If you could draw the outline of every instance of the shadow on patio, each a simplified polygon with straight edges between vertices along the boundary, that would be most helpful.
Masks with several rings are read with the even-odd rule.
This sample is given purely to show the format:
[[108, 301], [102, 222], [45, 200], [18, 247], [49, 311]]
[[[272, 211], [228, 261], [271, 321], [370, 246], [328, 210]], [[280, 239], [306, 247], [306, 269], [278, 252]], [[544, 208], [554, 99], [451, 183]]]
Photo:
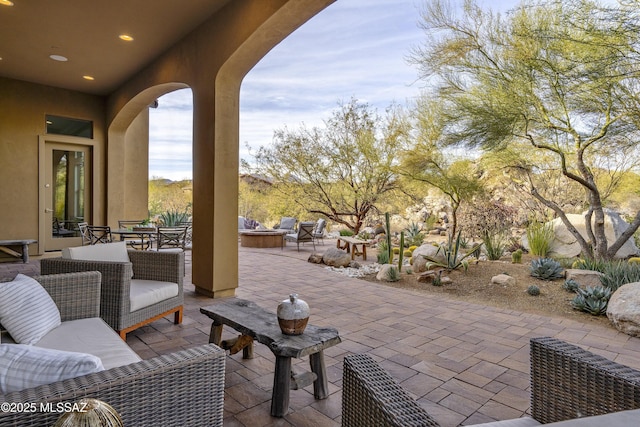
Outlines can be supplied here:
[[[343, 276], [305, 261], [313, 250], [305, 244], [298, 253], [293, 246], [282, 249], [252, 249], [239, 247], [240, 283], [236, 294], [274, 312], [277, 304], [294, 291], [311, 306], [311, 323], [320, 326], [332, 326], [339, 330], [343, 343], [325, 350], [330, 396], [327, 400], [315, 401], [312, 386], [291, 392], [289, 414], [282, 419], [270, 417], [270, 401], [275, 359], [270, 350], [258, 343], [255, 347], [255, 358], [243, 361], [241, 353], [227, 357], [225, 408], [225, 426], [340, 426], [341, 407], [342, 360], [345, 355], [355, 352], [368, 352], [423, 405], [442, 426], [453, 426], [508, 419], [525, 415], [529, 409], [529, 337], [551, 336], [579, 345], [620, 363], [640, 369], [640, 340], [597, 325], [586, 325], [573, 321], [498, 309], [437, 297], [428, 297], [410, 290], [397, 289]], [[199, 312], [200, 307], [213, 304], [213, 300], [195, 294], [191, 280], [190, 256], [188, 256], [185, 292], [185, 314], [183, 325], [175, 325], [167, 318], [130, 333], [126, 341], [141, 357], [146, 358], [207, 342], [211, 324], [209, 318]], [[0, 278], [12, 276], [14, 270], [38, 271], [38, 260], [30, 264], [0, 264]], [[293, 361], [293, 370], [308, 370], [308, 358]], [[234, 330], [226, 328], [222, 339], [238, 336]], [[335, 241], [328, 240], [325, 246], [316, 247], [319, 252], [334, 245]]]

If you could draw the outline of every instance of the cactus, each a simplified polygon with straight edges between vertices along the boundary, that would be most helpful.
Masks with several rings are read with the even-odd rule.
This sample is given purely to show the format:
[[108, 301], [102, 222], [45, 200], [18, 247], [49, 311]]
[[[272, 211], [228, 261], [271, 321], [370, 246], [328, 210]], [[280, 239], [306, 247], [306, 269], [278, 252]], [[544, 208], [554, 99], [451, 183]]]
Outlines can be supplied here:
[[398, 254], [399, 254], [398, 261], [398, 265], [399, 271], [402, 271], [404, 252], [404, 231], [402, 231], [400, 235], [400, 246]]
[[532, 285], [527, 288], [527, 292], [529, 295], [536, 296], [540, 295], [540, 291], [539, 287], [535, 285]]
[[517, 249], [516, 251], [512, 252], [511, 256], [512, 260], [512, 263], [516, 263], [520, 264], [522, 261], [522, 257], [523, 253], [521, 249]]
[[577, 292], [580, 287], [578, 282], [573, 279], [569, 279], [564, 282], [563, 287], [567, 292]]
[[530, 272], [531, 276], [543, 280], [551, 280], [563, 277], [563, 270], [562, 266], [558, 262], [551, 258], [539, 258], [531, 261]]
[[600, 286], [595, 287], [588, 287], [585, 289], [578, 289], [577, 291], [578, 295], [571, 301], [572, 308], [589, 313], [595, 316], [606, 314], [607, 305], [612, 293], [610, 289]]
[[386, 212], [385, 215], [386, 234], [387, 250], [389, 254], [388, 261], [389, 259], [389, 263], [393, 263], [393, 254], [391, 238], [390, 220], [390, 216], [388, 212]]

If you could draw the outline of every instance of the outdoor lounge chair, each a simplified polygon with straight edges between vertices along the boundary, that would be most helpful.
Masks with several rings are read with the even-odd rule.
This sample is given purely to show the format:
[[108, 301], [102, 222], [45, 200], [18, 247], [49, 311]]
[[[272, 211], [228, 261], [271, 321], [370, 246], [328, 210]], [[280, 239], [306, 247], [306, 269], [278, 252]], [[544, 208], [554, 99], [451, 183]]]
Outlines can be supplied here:
[[298, 227], [298, 231], [292, 234], [288, 234], [284, 236], [285, 241], [296, 242], [298, 251], [300, 243], [311, 242], [315, 252], [315, 244], [313, 235], [313, 231], [315, 223], [313, 222], [301, 222]]
[[321, 218], [316, 221], [312, 234], [314, 238], [315, 239], [322, 242], [323, 246], [324, 244], [323, 240], [324, 236], [324, 231], [326, 224], [326, 220]]
[[66, 257], [41, 259], [40, 265], [42, 275], [86, 271], [101, 271], [102, 277], [100, 316], [125, 340], [127, 333], [170, 314], [174, 314], [174, 323], [178, 324], [182, 322], [183, 305], [183, 284], [185, 264], [183, 251], [149, 251], [127, 250], [124, 242], [65, 249], [72, 255]]
[[281, 230], [287, 230], [291, 233], [295, 232], [295, 228], [297, 221], [297, 219], [292, 217], [282, 217], [280, 222], [277, 228]]
[[[532, 418], [524, 417], [512, 421], [508, 426], [532, 426], [582, 417], [586, 417], [640, 408], [640, 372], [554, 338], [532, 338], [530, 342], [531, 364], [531, 410]], [[355, 354], [344, 357], [342, 401], [342, 425], [346, 427], [365, 426], [440, 426], [437, 422], [383, 369], [367, 354]], [[495, 423], [489, 423], [482, 426], [489, 426]]]

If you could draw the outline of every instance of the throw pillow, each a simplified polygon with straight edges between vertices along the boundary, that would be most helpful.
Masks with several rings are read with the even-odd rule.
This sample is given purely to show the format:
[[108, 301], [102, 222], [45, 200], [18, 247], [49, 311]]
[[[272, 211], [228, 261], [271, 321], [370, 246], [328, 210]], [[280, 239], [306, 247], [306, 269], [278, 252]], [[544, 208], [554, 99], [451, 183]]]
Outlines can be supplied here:
[[13, 281], [0, 283], [0, 322], [16, 342], [22, 344], [35, 344], [48, 332], [61, 324], [60, 313], [55, 303], [45, 289], [34, 279], [19, 273]]
[[88, 354], [48, 349], [28, 345], [14, 344], [0, 344], [0, 392], [7, 393], [80, 376], [104, 370], [101, 360], [97, 356]]
[[62, 258], [69, 259], [96, 261], [129, 262], [130, 262], [125, 241], [124, 241], [110, 243], [76, 247], [64, 248], [62, 251]]

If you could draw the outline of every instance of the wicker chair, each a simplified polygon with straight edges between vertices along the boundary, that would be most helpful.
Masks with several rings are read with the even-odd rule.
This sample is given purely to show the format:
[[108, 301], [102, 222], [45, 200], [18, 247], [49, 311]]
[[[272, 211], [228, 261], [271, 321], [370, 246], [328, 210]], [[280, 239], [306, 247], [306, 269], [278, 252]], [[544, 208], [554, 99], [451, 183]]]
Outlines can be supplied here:
[[[535, 338], [530, 341], [531, 363], [531, 398], [532, 418], [523, 418], [516, 420], [518, 425], [528, 426], [602, 414], [640, 408], [640, 372], [554, 338]], [[437, 422], [384, 370], [367, 354], [347, 355], [344, 360], [342, 406], [342, 425], [347, 427], [382, 426], [440, 426]]]
[[[182, 322], [183, 304], [184, 252], [164, 252], [128, 250], [130, 262], [89, 261], [85, 260], [54, 258], [46, 258], [39, 261], [42, 275], [88, 271], [100, 271], [102, 275], [101, 302], [100, 315], [113, 329], [119, 332], [121, 337], [125, 339], [127, 333], [131, 331], [173, 313], [176, 325]], [[131, 279], [137, 279], [170, 282], [178, 284], [178, 295], [134, 311], [130, 310]]]
[[[126, 426], [144, 427], [169, 426], [223, 426], [223, 416], [225, 352], [213, 344], [208, 344], [115, 368], [83, 376], [6, 394], [0, 394], [0, 402], [27, 404], [33, 404], [37, 411], [0, 411], [0, 426], [52, 426], [62, 413], [55, 412], [56, 404], [68, 405], [84, 397], [91, 397], [107, 402], [117, 410]], [[51, 295], [60, 310], [63, 321], [98, 316], [100, 303], [99, 298], [100, 279], [99, 274], [93, 291], [87, 279], [93, 280], [97, 275], [89, 272], [35, 277]], [[53, 410], [40, 409], [51, 403]]]

